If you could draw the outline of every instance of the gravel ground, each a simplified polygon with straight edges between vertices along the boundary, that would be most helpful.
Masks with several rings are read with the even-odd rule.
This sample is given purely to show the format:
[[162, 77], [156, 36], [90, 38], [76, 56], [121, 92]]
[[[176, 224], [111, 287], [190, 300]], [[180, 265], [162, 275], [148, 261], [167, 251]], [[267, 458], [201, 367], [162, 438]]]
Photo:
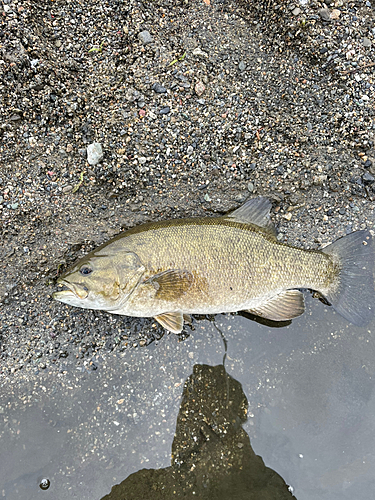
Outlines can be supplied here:
[[[338, 0], [327, 7], [318, 2], [296, 2], [270, 1], [258, 9], [252, 2], [156, 0], [147, 5], [136, 1], [2, 0], [0, 36], [0, 156], [0, 256], [0, 384], [68, 371], [69, 367], [95, 371], [100, 353], [142, 347], [160, 338], [164, 332], [150, 319], [141, 320], [70, 308], [51, 299], [55, 277], [75, 259], [122, 230], [146, 221], [189, 216], [221, 214], [253, 196], [264, 195], [272, 199], [280, 240], [313, 249], [356, 229], [374, 229], [375, 186], [374, 61], [374, 5], [367, 1], [349, 2]], [[98, 158], [91, 158], [89, 144], [100, 143]]]

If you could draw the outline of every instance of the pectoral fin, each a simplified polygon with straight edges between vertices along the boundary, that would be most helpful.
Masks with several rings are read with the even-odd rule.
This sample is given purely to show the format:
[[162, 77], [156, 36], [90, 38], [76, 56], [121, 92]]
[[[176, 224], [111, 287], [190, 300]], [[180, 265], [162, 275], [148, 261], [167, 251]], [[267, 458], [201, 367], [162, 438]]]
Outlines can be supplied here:
[[181, 333], [183, 326], [183, 314], [180, 312], [175, 312], [171, 313], [166, 313], [156, 316], [155, 315], [155, 320], [159, 322], [164, 328], [173, 333]]
[[145, 283], [150, 284], [154, 287], [156, 291], [155, 298], [162, 300], [171, 301], [179, 298], [187, 292], [191, 286], [193, 281], [193, 276], [190, 272], [182, 270], [169, 270], [158, 274], [148, 279]]
[[292, 319], [301, 315], [304, 313], [304, 297], [301, 291], [295, 290], [288, 290], [270, 299], [262, 305], [247, 311], [252, 314], [274, 321], [284, 321]]

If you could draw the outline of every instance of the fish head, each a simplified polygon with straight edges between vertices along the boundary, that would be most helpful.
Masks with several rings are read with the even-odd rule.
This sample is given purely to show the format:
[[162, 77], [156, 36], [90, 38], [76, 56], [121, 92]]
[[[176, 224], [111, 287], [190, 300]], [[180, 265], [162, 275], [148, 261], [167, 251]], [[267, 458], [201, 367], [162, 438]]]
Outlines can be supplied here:
[[103, 250], [97, 253], [93, 252], [81, 260], [57, 280], [57, 283], [65, 288], [53, 294], [54, 299], [73, 306], [90, 309], [96, 309], [109, 311], [116, 310], [124, 304], [141, 279], [145, 269], [137, 255], [132, 252], [123, 252], [111, 255]]

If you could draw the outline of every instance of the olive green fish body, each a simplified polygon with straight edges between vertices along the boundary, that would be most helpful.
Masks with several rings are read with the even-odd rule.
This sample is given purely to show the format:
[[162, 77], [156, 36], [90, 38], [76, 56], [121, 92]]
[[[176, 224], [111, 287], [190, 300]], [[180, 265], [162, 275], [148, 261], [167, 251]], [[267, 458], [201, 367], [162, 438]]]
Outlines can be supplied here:
[[[213, 218], [205, 219], [178, 220], [178, 224], [162, 223], [145, 225], [144, 229], [133, 234], [125, 234], [114, 243], [118, 252], [124, 250], [136, 253], [145, 266], [144, 280], [146, 284], [140, 284], [120, 311], [124, 314], [136, 316], [155, 316], [166, 310], [180, 310], [186, 313], [207, 314], [238, 311], [255, 305], [283, 290], [291, 288], [311, 288], [319, 291], [325, 288], [330, 278], [330, 259], [320, 252], [311, 252], [281, 244], [254, 226]], [[156, 298], [153, 287], [146, 281], [151, 277], [171, 269], [190, 272], [193, 278], [191, 286], [177, 298], [172, 294], [164, 299]]]

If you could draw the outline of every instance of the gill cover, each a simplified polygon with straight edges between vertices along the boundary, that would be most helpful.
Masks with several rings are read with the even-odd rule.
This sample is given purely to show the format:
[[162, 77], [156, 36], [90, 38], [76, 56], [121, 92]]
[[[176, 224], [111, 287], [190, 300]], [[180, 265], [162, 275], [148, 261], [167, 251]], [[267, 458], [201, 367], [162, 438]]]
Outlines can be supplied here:
[[107, 311], [116, 309], [124, 304], [139, 282], [145, 270], [138, 256], [132, 252], [125, 252], [115, 255], [105, 252], [105, 248], [98, 252], [93, 252], [79, 261], [74, 267], [58, 279], [57, 283], [65, 286], [69, 289], [52, 294], [54, 299], [83, 308], [101, 309]]

